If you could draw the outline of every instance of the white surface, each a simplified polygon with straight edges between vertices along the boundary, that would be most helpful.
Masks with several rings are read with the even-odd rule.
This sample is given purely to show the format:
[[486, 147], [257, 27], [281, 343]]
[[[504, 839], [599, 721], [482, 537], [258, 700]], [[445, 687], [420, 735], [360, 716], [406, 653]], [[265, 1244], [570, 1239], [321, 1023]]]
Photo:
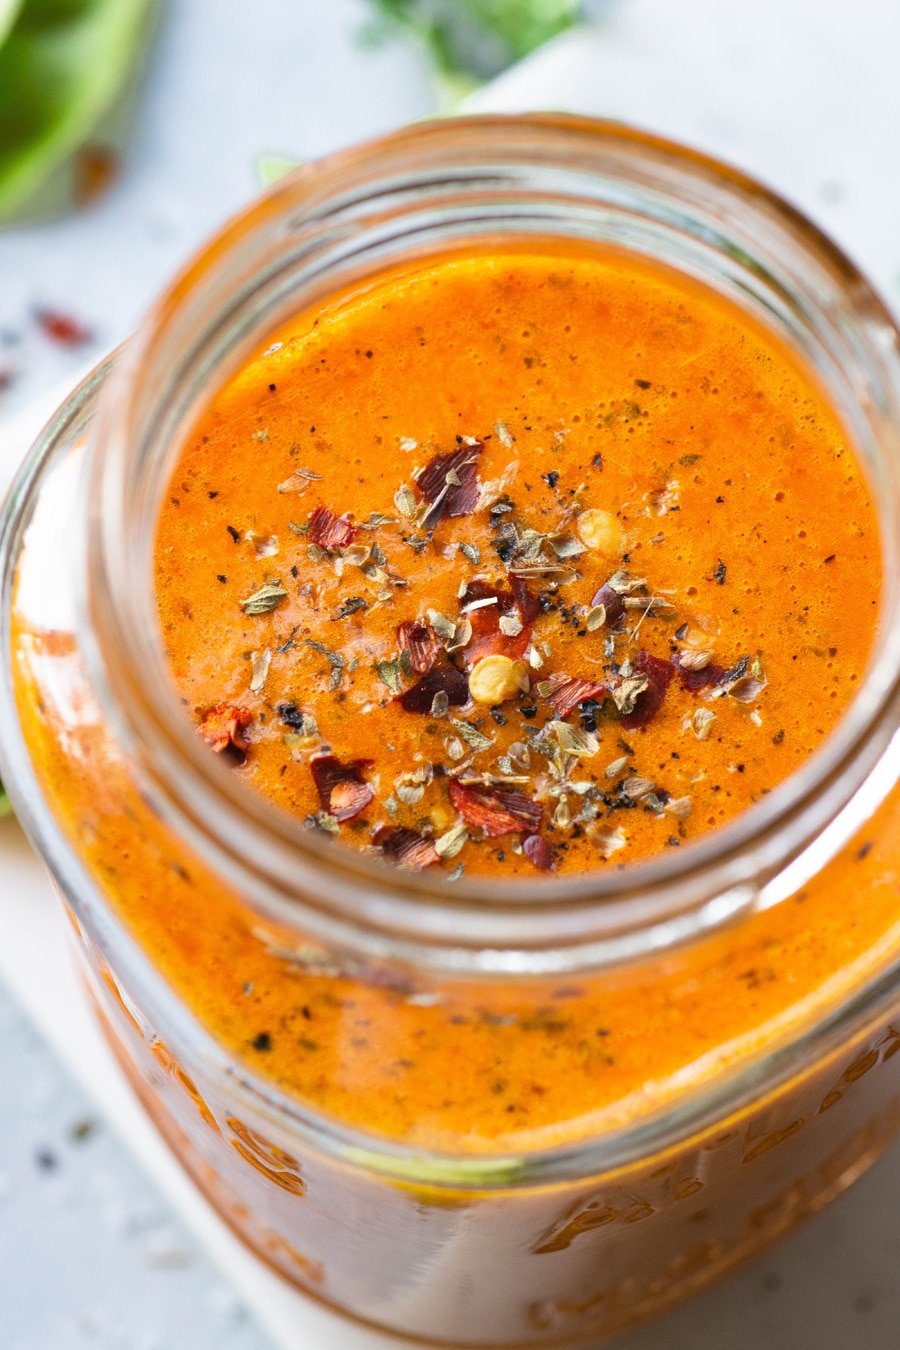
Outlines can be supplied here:
[[[166, 1350], [171, 1347], [215, 1345], [216, 1350], [272, 1350], [269, 1337], [200, 1244], [54, 1056], [27, 1015], [0, 980], [0, 1044], [15, 1048], [11, 1057], [17, 1072], [0, 1074], [0, 1268], [3, 1272], [2, 1350], [66, 1350], [75, 1344], [100, 1350]], [[210, 1339], [193, 1335], [198, 1326]]]
[[[893, 74], [900, 45], [900, 6], [864, 0], [851, 7], [833, 0], [761, 0], [741, 7], [708, 0], [621, 0], [594, 33], [565, 38], [479, 97], [482, 108], [562, 107], [624, 118], [717, 152], [774, 183], [830, 229], [891, 295], [900, 263], [900, 172], [890, 173], [900, 118], [900, 85]], [[425, 112], [427, 95], [410, 57], [395, 51], [372, 57], [354, 51], [346, 35], [361, 11], [350, 2], [254, 0], [251, 23], [242, 0], [216, 0], [217, 34], [211, 34], [208, 2], [180, 0], [152, 69], [132, 167], [120, 191], [87, 217], [0, 239], [0, 323], [26, 331], [10, 358], [26, 367], [42, 351], [23, 317], [35, 299], [67, 307], [99, 324], [104, 341], [115, 341], [191, 245], [249, 192], [248, 162], [262, 149], [307, 155]], [[874, 1175], [811, 1227], [720, 1288], [621, 1343], [621, 1350], [754, 1350], [758, 1347], [884, 1350], [899, 1344], [900, 1294], [896, 1278], [900, 1233], [900, 1156], [896, 1150]], [[0, 826], [3, 896], [0, 971], [147, 1168], [255, 1308], [277, 1344], [295, 1350], [370, 1350], [393, 1343], [359, 1331], [304, 1302], [252, 1260], [210, 1213], [163, 1149], [121, 1080], [82, 1005], [64, 957], [61, 923], [40, 871], [14, 824]], [[56, 354], [22, 376], [16, 398], [23, 400], [68, 359]], [[216, 1343], [214, 1326], [200, 1324], [186, 1339], [168, 1342], [162, 1350], [189, 1350]], [[4, 1309], [15, 1280], [14, 1260], [0, 1268], [0, 1344], [5, 1344]], [[0, 462], [14, 459], [19, 436], [0, 441]], [[278, 32], [288, 12], [297, 20], [287, 33]], [[51, 1350], [83, 1343], [60, 1339]], [[115, 1342], [135, 1350], [139, 1340]]]

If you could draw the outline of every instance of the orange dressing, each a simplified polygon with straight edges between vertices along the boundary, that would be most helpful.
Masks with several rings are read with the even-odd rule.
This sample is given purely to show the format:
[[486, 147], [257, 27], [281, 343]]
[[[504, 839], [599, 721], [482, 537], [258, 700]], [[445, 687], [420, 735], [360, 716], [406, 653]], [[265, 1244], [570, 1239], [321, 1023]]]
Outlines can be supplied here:
[[[221, 705], [248, 712], [246, 763], [233, 765], [248, 785], [299, 816], [327, 816], [310, 766], [317, 754], [368, 762], [359, 774], [374, 791], [365, 808], [335, 830], [350, 845], [377, 849], [384, 830], [406, 828], [430, 842], [457, 827], [448, 772], [471, 755], [471, 776], [492, 774], [517, 741], [532, 748], [512, 790], [540, 804], [538, 834], [552, 849], [552, 870], [536, 872], [519, 828], [489, 838], [468, 822], [460, 851], [431, 865], [495, 876], [555, 876], [618, 866], [695, 839], [746, 809], [814, 753], [846, 708], [867, 661], [875, 630], [881, 570], [876, 516], [864, 478], [832, 412], [795, 362], [733, 307], [681, 279], [614, 255], [544, 254], [458, 257], [386, 282], [295, 324], [215, 395], [177, 467], [160, 514], [156, 561], [160, 619], [174, 680], [197, 721]], [[827, 980], [856, 978], [896, 919], [895, 796], [865, 836], [804, 893], [740, 926], [641, 966], [595, 979], [516, 986], [384, 987], [361, 972], [283, 958], [279, 938], [192, 861], [186, 870], [166, 829], [146, 812], [119, 768], [97, 762], [97, 733], [86, 725], [59, 736], [65, 712], [49, 673], [65, 656], [46, 634], [18, 631], [18, 668], [22, 722], [49, 794], [111, 900], [154, 963], [209, 1030], [255, 1069], [321, 1112], [377, 1134], [453, 1151], [547, 1146], [625, 1121], [774, 1037]], [[544, 664], [528, 666], [529, 686], [498, 706], [459, 704], [440, 716], [406, 711], [397, 701], [419, 676], [399, 670], [398, 692], [384, 683], [377, 664], [398, 662], [398, 625], [437, 612], [458, 623], [460, 581], [506, 586], [508, 567], [493, 545], [505, 520], [548, 537], [580, 539], [578, 519], [588, 510], [607, 511], [621, 531], [621, 546], [556, 558], [575, 575], [526, 577], [530, 590], [548, 595], [529, 637]], [[686, 688], [674, 669], [655, 715], [629, 730], [609, 695], [559, 717], [537, 686], [555, 674], [615, 681], [641, 651], [671, 664], [692, 650], [727, 672], [748, 658], [728, 690]], [[404, 483], [421, 509], [415, 471], [458, 446], [457, 436], [478, 441], [479, 506], [467, 515], [440, 519], [421, 549], [396, 497]], [[309, 554], [309, 518], [322, 506], [357, 526], [388, 516], [348, 544], [383, 550], [373, 578], [355, 556]], [[598, 750], [577, 756], [564, 792], [529, 737], [556, 720], [596, 738]], [[596, 590], [622, 569], [643, 581], [618, 633], [586, 624]], [[446, 743], [463, 737], [452, 716], [491, 742], [454, 760]], [[277, 580], [285, 597], [257, 615], [240, 604]], [[632, 777], [652, 784], [632, 805], [615, 804]], [[424, 790], [411, 802], [398, 797], [397, 779]], [[491, 505], [506, 497], [513, 509], [491, 519]], [[465, 669], [461, 650], [438, 659]], [[416, 781], [423, 762], [444, 769]], [[354, 596], [367, 604], [339, 617]]]
[[[614, 257], [508, 255], [449, 260], [382, 284], [294, 327], [279, 347], [247, 365], [214, 399], [177, 469], [158, 524], [157, 581], [161, 622], [175, 683], [198, 716], [222, 703], [249, 716], [247, 783], [300, 817], [328, 814], [310, 767], [321, 754], [367, 763], [359, 772], [372, 800], [336, 830], [343, 841], [365, 847], [397, 827], [439, 837], [459, 820], [449, 782], [520, 793], [537, 803], [555, 872], [583, 872], [680, 846], [745, 811], [814, 752], [842, 714], [867, 663], [879, 600], [880, 550], [873, 504], [839, 425], [803, 372], [733, 308], [681, 279]], [[427, 694], [416, 713], [402, 707], [420, 672], [397, 667], [399, 625], [416, 623], [434, 639], [428, 616], [445, 632], [435, 670], [472, 668], [471, 650], [522, 659], [524, 688], [492, 707], [472, 700], [433, 718]], [[435, 459], [471, 446], [478, 504], [452, 519], [431, 510], [417, 478]], [[449, 865], [499, 876], [535, 873], [520, 844], [532, 822], [483, 841], [475, 824]], [[638, 694], [627, 717], [628, 673], [649, 656], [668, 683], [658, 713], [641, 718], [653, 688]], [[311, 545], [322, 510], [358, 526], [348, 546]], [[553, 694], [566, 677], [603, 689], [569, 709]], [[592, 600], [611, 577], [626, 610], [616, 625]], [[267, 613], [241, 608], [270, 581], [285, 593]], [[497, 631], [498, 613], [515, 575], [528, 593]], [[558, 728], [560, 721], [595, 738], [586, 747]]]

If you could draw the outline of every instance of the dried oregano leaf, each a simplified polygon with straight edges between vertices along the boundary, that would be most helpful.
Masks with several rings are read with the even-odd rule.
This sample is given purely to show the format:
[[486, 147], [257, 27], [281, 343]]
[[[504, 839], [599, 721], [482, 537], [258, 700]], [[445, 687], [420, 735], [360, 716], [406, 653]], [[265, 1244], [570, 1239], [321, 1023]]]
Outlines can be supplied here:
[[265, 583], [259, 590], [240, 602], [241, 608], [249, 615], [261, 615], [269, 612], [278, 607], [288, 594], [279, 580], [274, 579]]

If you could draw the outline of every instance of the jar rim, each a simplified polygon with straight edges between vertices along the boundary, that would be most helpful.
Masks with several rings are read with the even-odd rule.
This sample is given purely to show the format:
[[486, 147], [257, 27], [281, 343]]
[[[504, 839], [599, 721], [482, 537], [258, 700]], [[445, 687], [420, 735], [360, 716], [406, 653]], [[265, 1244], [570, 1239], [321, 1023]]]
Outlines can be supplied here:
[[[136, 457], [153, 449], [153, 400], [146, 397], [165, 354], [191, 330], [193, 366], [215, 377], [215, 326], [234, 321], [236, 284], [244, 298], [256, 268], [272, 266], [272, 252], [298, 236], [352, 238], [373, 217], [406, 223], [408, 212], [463, 190], [521, 192], [529, 169], [551, 175], [557, 192], [602, 179], [609, 209], [635, 210], [634, 195], [643, 192], [659, 218], [708, 247], [713, 231], [700, 198], [733, 205], [712, 246], [749, 256], [734, 263], [784, 289], [798, 279], [778, 267], [779, 246], [809, 268], [802, 297], [821, 291], [820, 306], [841, 306], [841, 337], [855, 343], [866, 381], [867, 416], [878, 412], [880, 428], [900, 427], [900, 379], [896, 328], [888, 312], [850, 260], [793, 207], [747, 176], [695, 151], [615, 123], [562, 115], [477, 117], [422, 123], [301, 168], [232, 220], [180, 273], [116, 360], [98, 418], [91, 468], [87, 597], [91, 639], [86, 652], [106, 709], [136, 762], [155, 808], [251, 900], [280, 923], [385, 957], [482, 972], [557, 971], [627, 959], [703, 933], [734, 916], [779, 902], [853, 836], [896, 777], [897, 725], [900, 714], [900, 613], [892, 564], [890, 610], [860, 692], [827, 743], [760, 803], [684, 848], [612, 871], [575, 876], [506, 882], [500, 893], [477, 877], [452, 882], [437, 872], [408, 873], [325, 839], [241, 784], [201, 744], [177, 704], [152, 616], [153, 596], [130, 538], [137, 505], [151, 501], [136, 488]], [[886, 449], [895, 495], [900, 496], [900, 449], [895, 437]], [[158, 402], [173, 388], [160, 377]]]

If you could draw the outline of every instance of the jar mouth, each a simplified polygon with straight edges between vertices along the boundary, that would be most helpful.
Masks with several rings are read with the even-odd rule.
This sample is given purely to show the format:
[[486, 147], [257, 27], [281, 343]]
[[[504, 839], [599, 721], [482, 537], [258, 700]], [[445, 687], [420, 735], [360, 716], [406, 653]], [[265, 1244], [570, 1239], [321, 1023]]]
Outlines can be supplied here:
[[[765, 187], [706, 156], [619, 125], [561, 116], [465, 118], [416, 126], [299, 169], [235, 219], [182, 271], [117, 358], [101, 401], [88, 490], [87, 657], [102, 700], [154, 806], [258, 908], [283, 924], [392, 959], [430, 960], [443, 967], [502, 972], [570, 969], [626, 959], [702, 933], [737, 914], [776, 903], [793, 892], [853, 835], [891, 787], [897, 772], [900, 647], [896, 551], [900, 530], [900, 370], [894, 321], [855, 266], [807, 220]], [[416, 256], [451, 235], [462, 246], [492, 231], [545, 236], [555, 230], [658, 255], [709, 281], [714, 263], [721, 286], [776, 330], [841, 401], [836, 408], [871, 476], [881, 512], [886, 588], [878, 642], [858, 696], [826, 744], [766, 798], [732, 822], [680, 849], [619, 870], [490, 886], [482, 879], [400, 871], [317, 834], [236, 780], [193, 734], [168, 673], [156, 619], [150, 560], [157, 505], [175, 450], [211, 383], [218, 384], [284, 315], [329, 296], [347, 276], [373, 276], [401, 253]]]

